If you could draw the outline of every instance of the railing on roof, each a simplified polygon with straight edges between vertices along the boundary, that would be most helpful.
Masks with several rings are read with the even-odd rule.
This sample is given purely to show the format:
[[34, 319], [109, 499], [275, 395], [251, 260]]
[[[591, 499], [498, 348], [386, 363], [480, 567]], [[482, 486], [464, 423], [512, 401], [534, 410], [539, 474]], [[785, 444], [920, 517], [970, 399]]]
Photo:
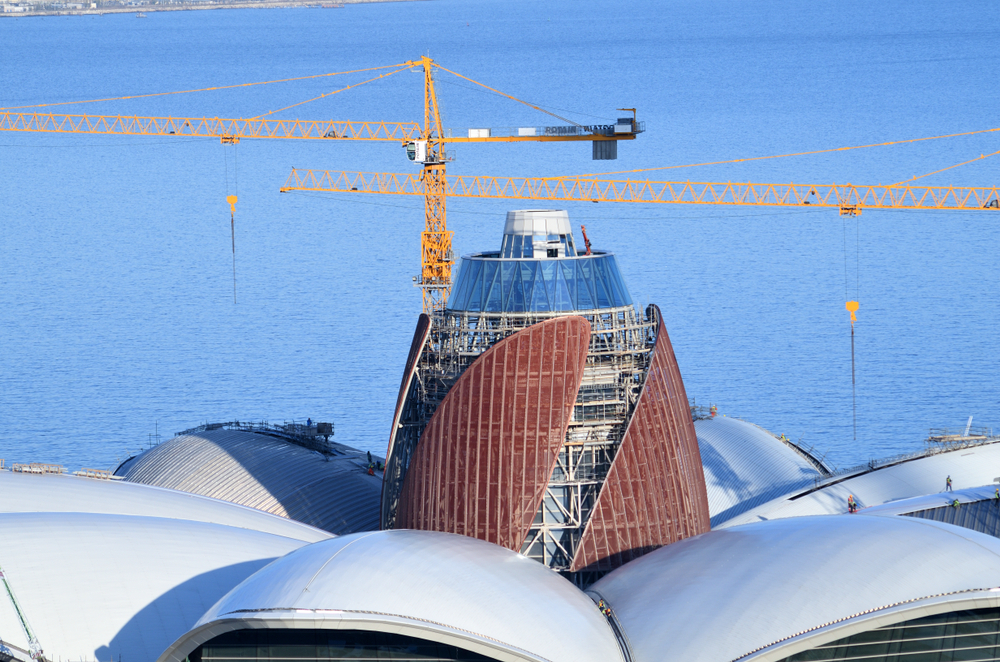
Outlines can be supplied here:
[[970, 426], [967, 428], [930, 428], [928, 438], [925, 440], [930, 443], [947, 443], [971, 439], [981, 440], [993, 437], [992, 429], [985, 426]]
[[960, 437], [957, 441], [935, 442], [923, 450], [876, 459], [870, 459], [867, 463], [836, 470], [827, 478], [841, 477], [848, 474], [862, 473], [913, 460], [938, 454], [975, 447], [988, 445], [1000, 442], [1000, 435], [991, 435], [983, 437]]
[[334, 433], [333, 423], [327, 423], [315, 422], [310, 425], [293, 421], [287, 421], [279, 425], [270, 423], [266, 421], [252, 422], [231, 421], [229, 422], [204, 424], [176, 433], [176, 436], [191, 435], [203, 432], [220, 429], [250, 432], [279, 438], [325, 454], [331, 454], [335, 452], [335, 445], [328, 440]]
[[83, 468], [73, 473], [76, 476], [104, 480], [123, 480], [122, 477], [116, 476], [113, 471], [100, 469], [87, 468]]
[[61, 465], [44, 463], [14, 463], [11, 468], [12, 471], [22, 473], [45, 474], [61, 474], [65, 472], [65, 468]]

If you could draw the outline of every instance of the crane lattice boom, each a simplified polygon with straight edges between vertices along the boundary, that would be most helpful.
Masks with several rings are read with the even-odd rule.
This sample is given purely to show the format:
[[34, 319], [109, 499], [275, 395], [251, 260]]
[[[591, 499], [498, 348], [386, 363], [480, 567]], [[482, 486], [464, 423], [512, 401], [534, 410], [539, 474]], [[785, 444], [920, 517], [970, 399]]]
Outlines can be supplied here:
[[[934, 209], [967, 210], [1000, 208], [1000, 187], [919, 186], [899, 185], [825, 185], [650, 181], [563, 177], [559, 178], [527, 177], [448, 176], [445, 195], [456, 197], [560, 201], [627, 202], [715, 205], [817, 206], [850, 212], [862, 209]], [[425, 195], [425, 186], [418, 175], [337, 171], [296, 170], [292, 171], [282, 191], [356, 192], [409, 195]]]

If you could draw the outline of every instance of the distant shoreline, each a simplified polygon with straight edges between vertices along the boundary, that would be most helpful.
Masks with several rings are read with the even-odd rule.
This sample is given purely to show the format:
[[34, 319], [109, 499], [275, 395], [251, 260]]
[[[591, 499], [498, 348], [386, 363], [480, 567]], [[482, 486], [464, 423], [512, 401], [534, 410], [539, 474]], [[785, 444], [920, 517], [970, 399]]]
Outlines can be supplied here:
[[169, 4], [152, 4], [133, 6], [105, 6], [96, 8], [72, 9], [49, 9], [18, 12], [1, 12], [0, 18], [40, 17], [45, 16], [79, 16], [113, 14], [144, 14], [156, 12], [253, 8], [258, 9], [289, 8], [342, 8], [347, 5], [392, 2], [408, 2], [417, 0], [250, 0], [241, 1], [237, 0], [205, 0], [197, 2], [180, 2]]

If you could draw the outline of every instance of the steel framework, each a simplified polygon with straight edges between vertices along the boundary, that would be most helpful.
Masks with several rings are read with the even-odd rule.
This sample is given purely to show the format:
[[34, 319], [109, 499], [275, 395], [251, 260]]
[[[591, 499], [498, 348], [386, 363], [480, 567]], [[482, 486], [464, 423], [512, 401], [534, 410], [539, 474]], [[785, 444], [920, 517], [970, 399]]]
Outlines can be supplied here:
[[[586, 177], [522, 177], [448, 176], [445, 194], [453, 197], [590, 202], [617, 202], [722, 205], [810, 206], [840, 209], [842, 213], [858, 213], [863, 209], [947, 209], [951, 210], [1000, 209], [1000, 187], [917, 186], [901, 185], [822, 185], [633, 180]], [[425, 195], [424, 184], [417, 175], [342, 171], [296, 170], [292, 171], [282, 191], [357, 192], [408, 195]]]
[[[658, 320], [652, 310], [642, 317], [632, 306], [573, 312], [590, 322], [591, 336], [583, 376], [564, 441], [541, 502], [519, 552], [568, 575], [585, 529], [641, 394], [651, 360]], [[397, 526], [397, 509], [409, 463], [424, 430], [442, 401], [468, 367], [490, 347], [522, 329], [568, 313], [485, 313], [445, 310], [428, 317], [421, 316], [398, 401], [396, 421], [390, 443], [383, 491], [382, 528]]]

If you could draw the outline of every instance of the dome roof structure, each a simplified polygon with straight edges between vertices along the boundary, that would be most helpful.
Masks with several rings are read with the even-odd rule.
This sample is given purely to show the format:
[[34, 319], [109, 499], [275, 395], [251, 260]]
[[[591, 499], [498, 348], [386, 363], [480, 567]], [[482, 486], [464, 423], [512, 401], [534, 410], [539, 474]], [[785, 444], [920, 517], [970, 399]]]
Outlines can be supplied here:
[[337, 535], [378, 529], [381, 475], [367, 475], [368, 460], [365, 453], [339, 444], [331, 444], [331, 453], [324, 454], [281, 439], [247, 430], [220, 428], [179, 435], [121, 464], [116, 473], [127, 481], [184, 491], [235, 503], [311, 525]]
[[845, 515], [781, 519], [718, 530], [661, 548], [609, 574], [591, 587], [591, 591], [607, 600], [628, 637], [634, 661], [730, 662], [743, 659], [776, 660], [852, 634], [936, 613], [1000, 605], [1000, 540], [977, 532], [932, 521], [906, 517], [869, 517]]
[[891, 458], [826, 478], [817, 484], [798, 489], [746, 511], [720, 524], [722, 528], [752, 522], [799, 516], [847, 513], [847, 497], [851, 494], [862, 509], [908, 498], [933, 494], [945, 491], [947, 477], [951, 476], [954, 490], [992, 484], [997, 474], [997, 468], [1000, 464], [1000, 442], [994, 439], [983, 443], [961, 443], [950, 446], [932, 447], [913, 455]]
[[746, 511], [792, 491], [814, 485], [816, 480], [825, 477], [818, 462], [797, 451], [757, 425], [729, 417], [717, 417], [694, 421], [705, 478], [712, 526], [716, 526]]
[[464, 536], [429, 531], [395, 530], [350, 535], [304, 547], [264, 568], [221, 599], [192, 630], [160, 657], [160, 662], [180, 662], [203, 643], [229, 632], [262, 628], [360, 630], [392, 633], [451, 645], [498, 660], [531, 660], [611, 662], [622, 659], [613, 631], [592, 600], [567, 581], [538, 563], [498, 546]]
[[[0, 568], [47, 660], [153, 660], [174, 640], [189, 629], [221, 596], [268, 563], [306, 544], [331, 538], [325, 531], [248, 508], [195, 495], [129, 483], [51, 474], [39, 475], [0, 471]], [[30, 646], [11, 598], [0, 588], [0, 636], [14, 659], [29, 660]]]
[[111, 514], [195, 521], [251, 530], [309, 543], [331, 538], [329, 533], [305, 524], [268, 514], [255, 509], [189, 493], [127, 482], [94, 479], [61, 474], [30, 474], [0, 470], [0, 513], [66, 513]]
[[[0, 560], [4, 575], [47, 660], [154, 660], [168, 645], [194, 625], [204, 612], [241, 581], [274, 560], [303, 545], [301, 541], [251, 530], [189, 520], [74, 512], [70, 513], [0, 513]], [[29, 660], [30, 646], [12, 602], [5, 593], [0, 595], [0, 633], [16, 659]]]

